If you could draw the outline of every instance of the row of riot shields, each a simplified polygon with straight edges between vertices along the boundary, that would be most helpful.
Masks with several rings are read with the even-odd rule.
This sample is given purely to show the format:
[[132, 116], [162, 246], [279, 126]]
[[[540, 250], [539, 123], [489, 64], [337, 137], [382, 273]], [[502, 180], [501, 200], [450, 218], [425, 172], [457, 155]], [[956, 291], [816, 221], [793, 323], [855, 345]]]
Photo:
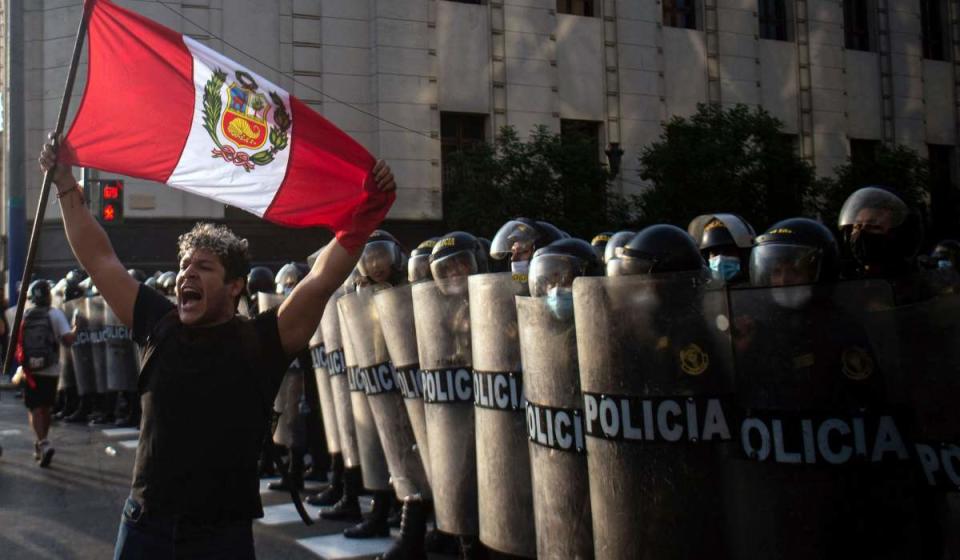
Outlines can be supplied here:
[[123, 392], [136, 391], [139, 368], [139, 354], [131, 332], [117, 317], [101, 296], [79, 298], [60, 303], [59, 306], [71, 324], [76, 326], [77, 334], [74, 344], [69, 348], [61, 347], [61, 388], [76, 387], [80, 396], [111, 392]]
[[[875, 280], [819, 286], [728, 289], [692, 275], [576, 279], [571, 310], [548, 299], [527, 297], [525, 280], [506, 273], [471, 276], [468, 285], [425, 283], [343, 296], [328, 306], [321, 328], [340, 444], [349, 465], [348, 441], [354, 444], [353, 460], [383, 483], [385, 467], [399, 497], [433, 495], [438, 529], [456, 535], [475, 536], [492, 549], [519, 556], [552, 558], [831, 557], [957, 557], [960, 520], [960, 413], [954, 403], [960, 395], [960, 296], [950, 295], [911, 306], [894, 306], [890, 285]], [[359, 434], [373, 426], [383, 466]], [[363, 404], [371, 415], [355, 412]]]

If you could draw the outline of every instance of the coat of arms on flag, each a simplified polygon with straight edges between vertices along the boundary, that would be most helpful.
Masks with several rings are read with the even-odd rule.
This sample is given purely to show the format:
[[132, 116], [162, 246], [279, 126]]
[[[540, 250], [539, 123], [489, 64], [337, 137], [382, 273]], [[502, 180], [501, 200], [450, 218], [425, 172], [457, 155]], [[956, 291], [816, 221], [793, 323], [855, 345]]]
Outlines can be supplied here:
[[[241, 70], [235, 72], [236, 80], [230, 83], [226, 89], [228, 103], [225, 111], [223, 107], [223, 91], [227, 76], [225, 72], [218, 67], [206, 83], [203, 96], [203, 126], [216, 146], [211, 153], [212, 158], [221, 158], [250, 172], [258, 165], [266, 165], [272, 162], [276, 153], [286, 148], [288, 144], [288, 132], [291, 121], [283, 100], [276, 92], [269, 92], [270, 100], [260, 91], [257, 83], [251, 74]], [[269, 138], [270, 148], [249, 154], [243, 149], [258, 150], [264, 146]], [[221, 141], [220, 132], [233, 147]], [[272, 115], [273, 125], [268, 121]]]

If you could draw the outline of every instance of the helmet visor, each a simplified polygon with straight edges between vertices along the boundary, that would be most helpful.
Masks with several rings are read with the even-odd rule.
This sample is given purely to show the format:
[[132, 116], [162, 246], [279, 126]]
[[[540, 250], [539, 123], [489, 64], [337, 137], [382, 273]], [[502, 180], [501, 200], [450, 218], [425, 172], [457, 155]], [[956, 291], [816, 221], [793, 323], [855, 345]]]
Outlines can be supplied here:
[[357, 266], [361, 274], [369, 278], [376, 283], [388, 282], [394, 268], [398, 267], [400, 258], [399, 249], [395, 243], [385, 240], [370, 242], [365, 246]]
[[411, 257], [408, 261], [408, 282], [413, 283], [432, 279], [429, 258], [429, 254], [424, 254]]
[[478, 271], [478, 265], [474, 254], [470, 251], [459, 251], [440, 258], [430, 263], [430, 270], [434, 279], [438, 281], [467, 276], [474, 274]]
[[490, 256], [495, 259], [502, 259], [510, 257], [516, 260], [529, 260], [533, 250], [535, 242], [540, 235], [533, 227], [520, 221], [512, 220], [499, 229], [491, 244]]
[[909, 210], [904, 202], [894, 194], [882, 189], [874, 187], [867, 187], [858, 190], [846, 200], [841, 210], [838, 224], [840, 228], [851, 227], [873, 233], [883, 234], [900, 225], [906, 220]]
[[780, 244], [758, 245], [752, 250], [750, 262], [750, 273], [751, 283], [757, 286], [785, 286], [809, 284], [816, 282], [819, 278], [822, 259], [822, 249], [802, 245]]
[[536, 256], [531, 262], [528, 274], [528, 281], [531, 296], [536, 297], [545, 296], [552, 288], [571, 288], [574, 278], [582, 274], [582, 269], [577, 259], [564, 255], [549, 254]]

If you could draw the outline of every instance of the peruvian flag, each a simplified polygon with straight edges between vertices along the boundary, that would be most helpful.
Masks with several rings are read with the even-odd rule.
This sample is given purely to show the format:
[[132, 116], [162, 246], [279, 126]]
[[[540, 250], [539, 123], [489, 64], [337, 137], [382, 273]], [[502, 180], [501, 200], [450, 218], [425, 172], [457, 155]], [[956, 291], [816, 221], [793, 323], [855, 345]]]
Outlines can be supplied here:
[[[336, 232], [372, 229], [382, 220], [395, 195], [376, 193], [371, 172], [375, 160], [363, 147], [278, 85], [199, 43], [107, 0], [87, 0], [91, 11], [88, 34], [88, 81], [78, 113], [65, 139], [59, 156], [64, 162], [158, 182], [241, 208], [275, 223], [296, 227], [323, 226]], [[376, 204], [367, 203], [370, 197], [389, 198]]]

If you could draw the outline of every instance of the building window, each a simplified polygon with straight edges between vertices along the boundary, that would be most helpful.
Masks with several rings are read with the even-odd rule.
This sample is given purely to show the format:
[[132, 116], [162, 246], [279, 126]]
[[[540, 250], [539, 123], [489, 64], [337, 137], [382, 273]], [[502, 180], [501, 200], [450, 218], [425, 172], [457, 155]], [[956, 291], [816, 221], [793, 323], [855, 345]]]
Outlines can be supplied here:
[[873, 21], [870, 0], [844, 0], [844, 20], [845, 48], [854, 50], [873, 51], [872, 23]]
[[938, 239], [960, 236], [960, 225], [958, 225], [957, 216], [960, 211], [960, 189], [957, 184], [956, 177], [955, 147], [950, 145], [928, 144], [928, 155], [931, 223], [932, 227], [931, 235]]
[[595, 16], [594, 6], [595, 2], [594, 0], [557, 0], [557, 12], [563, 14], [575, 15], [591, 17]]
[[947, 50], [946, 38], [949, 33], [946, 23], [948, 19], [945, 13], [946, 3], [941, 0], [920, 0], [921, 14], [923, 58], [938, 60], [947, 60]]
[[696, 6], [695, 0], [663, 0], [663, 24], [667, 26], [690, 29], [697, 29]]
[[[485, 142], [486, 120], [486, 114], [449, 113], [445, 112], [441, 114], [441, 153], [442, 187], [445, 194], [445, 203], [449, 193], [457, 187], [455, 174], [449, 162], [453, 155], [471, 148]], [[443, 214], [447, 214], [446, 207]]]
[[858, 166], [862, 166], [869, 165], [875, 162], [877, 158], [877, 154], [881, 143], [879, 140], [867, 139], [861, 139], [849, 138], [850, 154], [850, 160], [853, 165]]
[[595, 121], [574, 120], [568, 119], [561, 119], [561, 139], [571, 139], [588, 142], [593, 154], [598, 158], [600, 157], [600, 123]]
[[791, 40], [788, 25], [788, 16], [786, 0], [759, 0], [759, 9], [758, 14], [760, 33], [762, 39], [785, 41]]

